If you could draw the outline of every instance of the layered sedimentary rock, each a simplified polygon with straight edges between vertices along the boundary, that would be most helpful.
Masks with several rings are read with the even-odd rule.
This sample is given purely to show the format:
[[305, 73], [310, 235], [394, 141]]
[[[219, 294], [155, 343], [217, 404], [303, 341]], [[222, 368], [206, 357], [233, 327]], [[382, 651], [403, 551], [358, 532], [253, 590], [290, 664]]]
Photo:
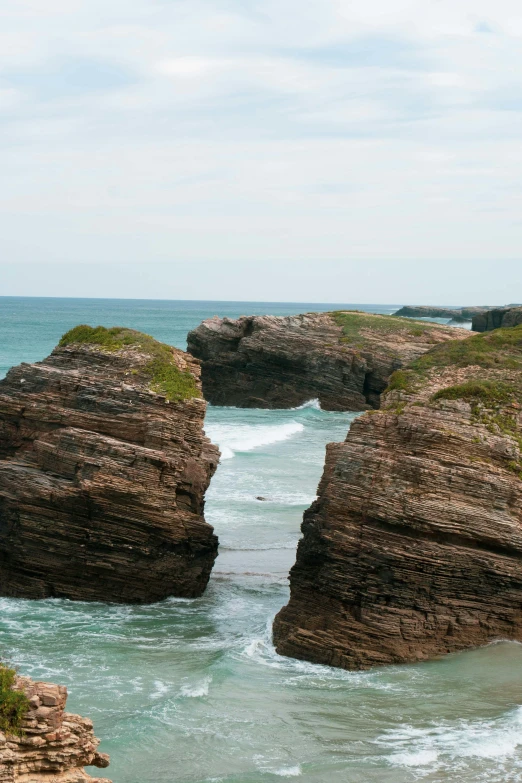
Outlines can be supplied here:
[[29, 709], [22, 723], [20, 735], [16, 736], [0, 732], [0, 783], [87, 783], [112, 783], [106, 779], [90, 777], [84, 770], [84, 766], [109, 767], [109, 756], [97, 751], [100, 740], [95, 737], [91, 719], [64, 712], [68, 693], [65, 687], [45, 682], [35, 682], [27, 677], [18, 677], [15, 688], [24, 692], [29, 700]]
[[481, 314], [478, 314], [473, 317], [472, 328], [474, 331], [481, 332], [489, 331], [503, 327], [509, 328], [522, 324], [522, 306], [505, 306], [507, 307], [493, 309]]
[[404, 306], [394, 314], [397, 316], [416, 318], [447, 318], [457, 322], [470, 322], [475, 315], [486, 313], [489, 308], [485, 307], [449, 308], [441, 307], [416, 306]]
[[502, 639], [522, 640], [522, 325], [439, 346], [393, 377], [381, 409], [356, 419], [344, 443], [329, 445], [317, 500], [305, 514], [296, 562], [291, 572], [291, 599], [274, 621], [274, 641], [280, 654], [351, 669], [424, 659]]
[[58, 597], [115, 602], [151, 602], [170, 596], [198, 596], [204, 591], [217, 551], [217, 539], [203, 517], [204, 494], [218, 462], [219, 450], [205, 437], [202, 428], [206, 405], [200, 394], [199, 363], [186, 354], [132, 330], [79, 327], [64, 336], [59, 346], [42, 363], [17, 365], [0, 383], [0, 595], [32, 598]]
[[284, 408], [296, 407], [311, 399], [318, 399], [325, 410], [364, 410], [378, 407], [380, 396], [393, 372], [422, 354], [439, 342], [469, 336], [469, 331], [405, 319], [357, 312], [336, 312], [332, 313], [309, 313], [290, 317], [258, 316], [242, 317], [236, 320], [215, 317], [205, 321], [188, 335], [188, 351], [202, 361], [202, 380], [205, 399], [216, 405], [234, 405], [239, 407]]

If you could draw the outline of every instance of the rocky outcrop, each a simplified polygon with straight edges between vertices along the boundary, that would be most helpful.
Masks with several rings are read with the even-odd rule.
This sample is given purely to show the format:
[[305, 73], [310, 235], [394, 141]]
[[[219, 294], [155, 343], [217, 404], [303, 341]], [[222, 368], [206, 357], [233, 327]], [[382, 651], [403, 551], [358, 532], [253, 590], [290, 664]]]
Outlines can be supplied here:
[[419, 306], [404, 306], [393, 315], [397, 316], [415, 318], [447, 318], [457, 322], [470, 322], [475, 315], [485, 313], [491, 308], [485, 307], [449, 308], [441, 307]]
[[205, 321], [188, 334], [188, 351], [202, 361], [202, 378], [204, 398], [215, 405], [234, 405], [239, 407], [284, 408], [296, 407], [311, 399], [318, 399], [325, 410], [364, 410], [378, 407], [381, 393], [385, 388], [392, 372], [429, 350], [434, 344], [451, 339], [469, 337], [469, 331], [393, 317], [355, 312], [311, 313], [289, 317], [261, 316], [242, 317], [236, 320], [215, 317]]
[[508, 306], [504, 308], [498, 308], [490, 310], [482, 314], [478, 314], [473, 317], [472, 328], [474, 331], [481, 332], [489, 331], [503, 327], [510, 328], [522, 324], [522, 306]]
[[25, 693], [29, 701], [29, 710], [24, 718], [19, 736], [0, 733], [0, 783], [84, 783], [112, 783], [107, 779], [93, 778], [84, 771], [84, 766], [109, 767], [109, 756], [96, 750], [100, 742], [94, 735], [92, 720], [64, 712], [67, 698], [67, 691], [65, 687], [45, 682], [35, 682], [27, 677], [18, 677], [15, 688]]
[[0, 383], [0, 595], [31, 598], [62, 597], [71, 599], [114, 602], [153, 602], [169, 596], [197, 596], [204, 592], [217, 551], [217, 539], [203, 517], [204, 494], [218, 462], [219, 450], [205, 437], [202, 428], [206, 405], [200, 394], [199, 363], [182, 352], [131, 330], [78, 327], [63, 337], [59, 346], [42, 363], [17, 365]]
[[381, 410], [361, 416], [353, 424], [344, 443], [329, 445], [317, 500], [305, 514], [297, 556], [290, 578], [291, 597], [274, 622], [274, 640], [279, 654], [351, 669], [424, 659], [502, 639], [522, 640], [522, 326], [436, 347], [393, 378]]

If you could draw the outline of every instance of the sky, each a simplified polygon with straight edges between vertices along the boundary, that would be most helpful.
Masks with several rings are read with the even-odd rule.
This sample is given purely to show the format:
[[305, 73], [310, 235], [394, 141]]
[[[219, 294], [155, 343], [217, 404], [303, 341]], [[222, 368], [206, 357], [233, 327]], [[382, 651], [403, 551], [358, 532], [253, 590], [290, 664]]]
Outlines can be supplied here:
[[[339, 301], [339, 286], [352, 285], [365, 298], [341, 297], [342, 301], [390, 301], [399, 282], [404, 297], [419, 301], [466, 296], [463, 301], [520, 299], [513, 290], [522, 253], [522, 6], [513, 0], [197, 0], [1, 0], [0, 17], [0, 295], [53, 291], [58, 295], [91, 295], [154, 296], [176, 288], [179, 298], [288, 300], [294, 278], [294, 301]], [[467, 280], [467, 291], [444, 284], [443, 267], [453, 279]], [[416, 269], [416, 289], [396, 277]], [[478, 268], [487, 269], [499, 280], [474, 280]], [[385, 277], [368, 282], [373, 267]]]

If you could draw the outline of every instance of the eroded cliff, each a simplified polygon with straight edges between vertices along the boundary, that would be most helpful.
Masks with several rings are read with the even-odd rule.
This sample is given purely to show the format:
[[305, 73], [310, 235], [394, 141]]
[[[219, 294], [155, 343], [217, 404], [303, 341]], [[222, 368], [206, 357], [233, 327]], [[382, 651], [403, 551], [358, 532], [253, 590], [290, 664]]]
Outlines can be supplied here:
[[215, 317], [205, 321], [188, 334], [188, 351], [202, 361], [202, 382], [205, 399], [216, 405], [234, 405], [239, 407], [292, 408], [317, 397], [325, 410], [363, 410], [379, 407], [381, 394], [393, 372], [427, 351], [437, 343], [452, 339], [469, 337], [469, 331], [393, 317], [355, 312], [336, 312], [332, 313], [311, 313], [287, 317], [265, 316], [249, 316], [233, 320]]
[[45, 682], [35, 682], [27, 677], [17, 677], [14, 688], [26, 694], [28, 710], [21, 722], [20, 730], [16, 735], [0, 732], [0, 783], [84, 783], [112, 783], [107, 779], [93, 778], [85, 772], [84, 766], [103, 768], [109, 767], [109, 756], [97, 751], [100, 740], [95, 737], [91, 719], [64, 712], [68, 693], [65, 687]]
[[59, 597], [116, 602], [153, 602], [169, 596], [199, 596], [205, 588], [217, 553], [217, 539], [203, 517], [204, 495], [219, 458], [219, 451], [204, 435], [202, 428], [206, 405], [201, 396], [199, 363], [185, 353], [131, 330], [81, 327], [71, 330], [43, 363], [17, 365], [0, 384], [0, 595], [31, 598]]
[[513, 327], [522, 324], [522, 306], [518, 305], [510, 305], [505, 307], [492, 309], [484, 313], [478, 313], [473, 317], [472, 326], [473, 330], [479, 332], [491, 331], [498, 328], [502, 328]]
[[329, 445], [317, 500], [305, 514], [296, 562], [291, 572], [291, 597], [274, 622], [274, 641], [280, 654], [351, 669], [423, 659], [501, 639], [522, 640], [522, 325], [438, 346], [393, 377], [381, 411], [368, 413], [355, 421], [344, 443]]

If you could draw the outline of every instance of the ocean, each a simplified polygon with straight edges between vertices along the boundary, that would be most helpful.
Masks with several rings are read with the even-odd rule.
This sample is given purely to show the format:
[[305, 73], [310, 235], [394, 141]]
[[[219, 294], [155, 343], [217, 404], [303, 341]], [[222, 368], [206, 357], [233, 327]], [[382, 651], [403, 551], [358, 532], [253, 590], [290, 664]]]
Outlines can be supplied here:
[[[271, 620], [288, 599], [287, 573], [294, 561], [302, 513], [313, 499], [323, 466], [325, 443], [344, 439], [356, 413], [326, 413], [312, 400], [296, 410], [276, 411], [208, 407], [206, 433], [221, 446], [222, 460], [207, 494], [206, 516], [220, 538], [220, 552], [206, 594], [198, 599], [170, 599], [150, 606], [91, 604], [52, 599], [39, 602], [0, 598], [0, 657], [15, 664], [23, 674], [68, 685], [68, 710], [93, 718], [103, 751], [112, 755], [107, 774], [117, 783], [265, 783], [291, 777], [303, 783], [513, 783], [522, 781], [522, 645], [504, 642], [432, 662], [353, 673], [278, 657], [270, 641]], [[184, 349], [188, 331], [209, 315], [286, 314], [346, 307], [392, 313], [399, 305], [380, 306], [261, 303], [5, 298], [0, 298], [0, 378], [13, 364], [44, 359], [64, 332], [78, 323], [130, 326]]]

